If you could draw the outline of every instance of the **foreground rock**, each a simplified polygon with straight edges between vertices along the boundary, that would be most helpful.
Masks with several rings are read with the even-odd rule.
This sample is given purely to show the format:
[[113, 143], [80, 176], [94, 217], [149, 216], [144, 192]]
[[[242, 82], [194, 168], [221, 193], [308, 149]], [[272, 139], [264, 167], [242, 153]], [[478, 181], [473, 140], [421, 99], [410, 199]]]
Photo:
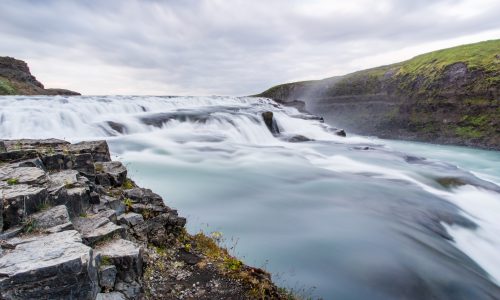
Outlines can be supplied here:
[[22, 237], [9, 240], [1, 247], [6, 249], [0, 258], [0, 291], [2, 299], [62, 299], [71, 297], [75, 299], [94, 299], [99, 288], [96, 284], [97, 278], [97, 261], [92, 249], [84, 245], [78, 232], [71, 230], [43, 236]]
[[111, 161], [107, 144], [103, 141], [86, 142], [71, 144], [60, 140], [0, 140], [0, 254], [0, 299], [177, 299], [181, 298], [200, 299], [279, 299], [289, 297], [281, 294], [266, 271], [246, 266], [218, 245], [217, 241], [202, 234], [192, 236], [185, 231], [186, 220], [178, 215], [176, 211], [165, 205], [162, 198], [150, 190], [138, 187], [127, 176], [127, 170], [121, 163]]

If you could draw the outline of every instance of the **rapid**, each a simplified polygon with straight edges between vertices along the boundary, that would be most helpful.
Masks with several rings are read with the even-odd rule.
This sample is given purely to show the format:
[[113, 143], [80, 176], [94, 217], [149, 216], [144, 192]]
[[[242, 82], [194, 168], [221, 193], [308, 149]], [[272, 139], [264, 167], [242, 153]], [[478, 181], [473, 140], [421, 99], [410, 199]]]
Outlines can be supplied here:
[[[151, 189], [166, 199], [166, 204], [188, 218], [188, 231], [222, 231], [229, 248], [247, 264], [263, 267], [272, 273], [276, 282], [308, 297], [328, 299], [500, 299], [500, 152], [449, 146], [386, 140], [348, 134], [346, 138], [335, 134], [335, 129], [318, 118], [278, 104], [266, 98], [238, 97], [173, 97], [127, 96], [38, 97], [0, 96], [0, 139], [35, 138], [59, 138], [74, 142], [83, 140], [106, 139], [115, 158], [127, 164], [129, 176], [140, 185]], [[282, 134], [273, 136], [260, 115], [271, 110]], [[300, 135], [311, 140], [291, 143], [291, 138]]]

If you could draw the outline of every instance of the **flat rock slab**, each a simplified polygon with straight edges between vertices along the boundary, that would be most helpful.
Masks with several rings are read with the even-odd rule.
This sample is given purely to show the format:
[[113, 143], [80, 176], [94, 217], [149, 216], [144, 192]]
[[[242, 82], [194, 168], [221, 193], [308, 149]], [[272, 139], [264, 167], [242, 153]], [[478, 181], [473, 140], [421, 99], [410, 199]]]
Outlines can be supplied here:
[[116, 235], [123, 236], [124, 232], [124, 228], [113, 223], [106, 217], [99, 216], [94, 218], [91, 217], [85, 218], [80, 217], [73, 220], [73, 223], [76, 229], [80, 232], [85, 243], [89, 245], [93, 245], [100, 241], [116, 236]]
[[48, 229], [49, 228], [68, 223], [70, 223], [70, 218], [67, 209], [65, 205], [58, 205], [47, 210], [36, 213], [31, 216], [31, 217], [34, 222], [35, 228], [38, 230]]
[[78, 181], [78, 171], [74, 170], [64, 170], [56, 173], [50, 174], [49, 179], [49, 191], [52, 192], [62, 189], [62, 188], [71, 186], [75, 185]]
[[96, 248], [97, 253], [101, 255], [101, 260], [106, 261], [116, 266], [117, 270], [117, 277], [121, 280], [129, 282], [134, 280], [140, 277], [142, 273], [142, 247], [130, 241], [122, 239], [117, 239]]
[[18, 168], [13, 168], [9, 170], [4, 168], [3, 174], [0, 174], [0, 180], [15, 179], [18, 184], [42, 184], [47, 181], [47, 177], [46, 172], [39, 168], [35, 167], [16, 167]]
[[120, 224], [124, 224], [132, 227], [145, 221], [142, 215], [137, 213], [129, 212], [131, 213], [122, 214], [124, 215], [119, 216], [118, 221]]
[[43, 236], [37, 236], [26, 238], [18, 238], [8, 241], [13, 249], [5, 250], [0, 259], [0, 299], [94, 299], [98, 291], [96, 259], [91, 248], [83, 244], [78, 232], [71, 230]]

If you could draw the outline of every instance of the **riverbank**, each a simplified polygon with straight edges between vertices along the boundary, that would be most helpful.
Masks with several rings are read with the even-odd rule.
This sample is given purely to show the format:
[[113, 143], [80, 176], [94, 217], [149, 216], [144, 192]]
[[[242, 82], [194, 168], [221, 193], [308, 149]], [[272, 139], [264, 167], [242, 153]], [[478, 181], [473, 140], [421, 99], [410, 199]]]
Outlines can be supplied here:
[[281, 103], [305, 109], [311, 113], [322, 116], [329, 125], [342, 127], [350, 132], [362, 135], [373, 135], [381, 138], [428, 142], [438, 144], [460, 145], [492, 150], [500, 150], [500, 54], [498, 50], [500, 46], [500, 40], [490, 40], [436, 51], [420, 55], [406, 61], [319, 80], [288, 83], [275, 86], [256, 96], [266, 97]]
[[178, 215], [177, 211], [165, 205], [162, 198], [150, 190], [139, 187], [127, 176], [127, 169], [119, 161], [112, 161], [106, 141], [96, 141], [71, 144], [63, 140], [47, 139], [43, 140], [0, 140], [0, 210], [0, 295], [2, 299], [55, 298], [102, 299], [264, 299], [288, 299], [289, 295], [277, 288], [266, 271], [245, 265], [220, 245], [220, 236], [217, 232], [210, 236], [200, 233], [191, 236], [185, 229], [186, 219]]

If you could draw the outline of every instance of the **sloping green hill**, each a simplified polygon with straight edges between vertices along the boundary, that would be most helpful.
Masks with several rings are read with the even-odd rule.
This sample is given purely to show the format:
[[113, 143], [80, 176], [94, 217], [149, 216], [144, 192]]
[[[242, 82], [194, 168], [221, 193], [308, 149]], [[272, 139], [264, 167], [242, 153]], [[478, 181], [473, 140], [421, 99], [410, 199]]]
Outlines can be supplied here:
[[288, 102], [297, 100], [305, 102], [307, 110], [325, 117], [328, 122], [357, 133], [376, 135], [388, 138], [411, 139], [434, 142], [476, 146], [485, 148], [500, 149], [500, 40], [491, 40], [432, 52], [414, 57], [408, 61], [356, 72], [343, 76], [314, 81], [300, 82], [280, 85], [269, 89], [257, 96], [269, 97], [280, 102]]
[[44, 88], [43, 84], [36, 79], [31, 73], [29, 68], [26, 62], [10, 57], [0, 57], [0, 95], [80, 95], [79, 93], [63, 89], [48, 89]]

